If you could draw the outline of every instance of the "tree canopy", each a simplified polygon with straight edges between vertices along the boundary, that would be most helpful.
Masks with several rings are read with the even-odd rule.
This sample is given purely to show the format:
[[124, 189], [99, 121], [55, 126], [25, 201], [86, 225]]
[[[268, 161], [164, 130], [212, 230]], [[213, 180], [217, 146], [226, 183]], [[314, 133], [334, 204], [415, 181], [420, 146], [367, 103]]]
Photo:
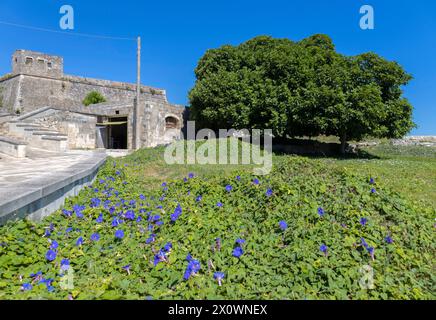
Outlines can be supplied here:
[[412, 78], [398, 63], [387, 60], [374, 53], [366, 53], [355, 56], [346, 56], [336, 52], [333, 42], [327, 35], [318, 34], [297, 42], [286, 39], [277, 39], [267, 36], [259, 36], [237, 46], [226, 45], [216, 49], [208, 50], [200, 60], [195, 70], [196, 82], [189, 94], [191, 117], [198, 125], [212, 129], [227, 128], [241, 129], [246, 128], [272, 129], [275, 136], [281, 138], [303, 136], [334, 135], [340, 138], [343, 149], [347, 140], [360, 140], [366, 136], [396, 138], [403, 136], [415, 126], [412, 120], [412, 106], [403, 96], [402, 86], [407, 84]]

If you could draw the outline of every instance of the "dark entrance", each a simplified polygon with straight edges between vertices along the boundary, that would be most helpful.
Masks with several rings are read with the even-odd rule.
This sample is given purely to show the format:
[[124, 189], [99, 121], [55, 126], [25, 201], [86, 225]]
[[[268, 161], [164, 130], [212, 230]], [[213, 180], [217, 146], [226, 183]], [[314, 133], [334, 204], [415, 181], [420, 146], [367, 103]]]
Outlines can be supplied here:
[[109, 149], [127, 149], [127, 117], [116, 117], [114, 118], [109, 118], [108, 129], [108, 145]]

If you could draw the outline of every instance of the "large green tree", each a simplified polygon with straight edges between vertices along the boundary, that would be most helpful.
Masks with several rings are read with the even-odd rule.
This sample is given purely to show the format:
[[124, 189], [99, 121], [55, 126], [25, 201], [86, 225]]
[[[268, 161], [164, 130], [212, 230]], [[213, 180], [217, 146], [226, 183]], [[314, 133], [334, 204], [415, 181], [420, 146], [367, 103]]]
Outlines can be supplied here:
[[189, 95], [191, 107], [191, 118], [197, 121], [197, 125], [214, 129], [225, 128], [271, 128], [275, 136], [281, 138], [300, 136], [335, 135], [340, 138], [343, 151], [348, 140], [359, 140], [367, 136], [395, 138], [403, 136], [414, 126], [412, 119], [412, 107], [403, 96], [402, 86], [408, 83], [411, 78], [398, 63], [385, 60], [373, 52], [350, 57], [339, 54], [330, 38], [325, 35], [315, 35], [298, 42], [294, 42], [288, 39], [276, 39], [266, 36], [259, 36], [237, 46], [223, 46], [217, 49], [208, 50], [200, 60], [195, 70], [196, 82]]

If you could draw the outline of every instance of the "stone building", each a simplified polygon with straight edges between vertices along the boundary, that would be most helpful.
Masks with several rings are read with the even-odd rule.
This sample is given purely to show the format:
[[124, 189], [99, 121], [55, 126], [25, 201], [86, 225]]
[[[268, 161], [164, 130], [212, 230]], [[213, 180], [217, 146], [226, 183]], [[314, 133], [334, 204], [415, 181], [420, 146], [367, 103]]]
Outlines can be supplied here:
[[[21, 141], [36, 147], [59, 150], [104, 148], [111, 149], [129, 149], [154, 146], [167, 143], [179, 138], [183, 127], [187, 109], [183, 106], [170, 104], [167, 99], [165, 90], [144, 86], [140, 88], [140, 98], [136, 114], [134, 114], [134, 104], [136, 100], [136, 85], [134, 84], [87, 78], [63, 74], [63, 57], [25, 50], [17, 50], [12, 56], [12, 72], [0, 78], [0, 137], [0, 144], [6, 140]], [[84, 106], [81, 102], [91, 91], [97, 91], [105, 97], [106, 103]]]

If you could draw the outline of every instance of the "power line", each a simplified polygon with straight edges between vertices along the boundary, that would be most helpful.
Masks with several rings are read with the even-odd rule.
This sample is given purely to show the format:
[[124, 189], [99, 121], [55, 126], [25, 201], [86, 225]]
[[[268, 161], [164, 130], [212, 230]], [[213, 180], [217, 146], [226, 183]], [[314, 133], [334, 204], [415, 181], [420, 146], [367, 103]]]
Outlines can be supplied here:
[[37, 27], [26, 25], [19, 24], [3, 21], [0, 20], [0, 24], [11, 26], [28, 29], [38, 31], [55, 33], [69, 35], [79, 36], [91, 38], [106, 39], [117, 40], [121, 40], [136, 41], [136, 38], [119, 37], [109, 36], [97, 35], [93, 34], [81, 33], [62, 31], [44, 28]]

